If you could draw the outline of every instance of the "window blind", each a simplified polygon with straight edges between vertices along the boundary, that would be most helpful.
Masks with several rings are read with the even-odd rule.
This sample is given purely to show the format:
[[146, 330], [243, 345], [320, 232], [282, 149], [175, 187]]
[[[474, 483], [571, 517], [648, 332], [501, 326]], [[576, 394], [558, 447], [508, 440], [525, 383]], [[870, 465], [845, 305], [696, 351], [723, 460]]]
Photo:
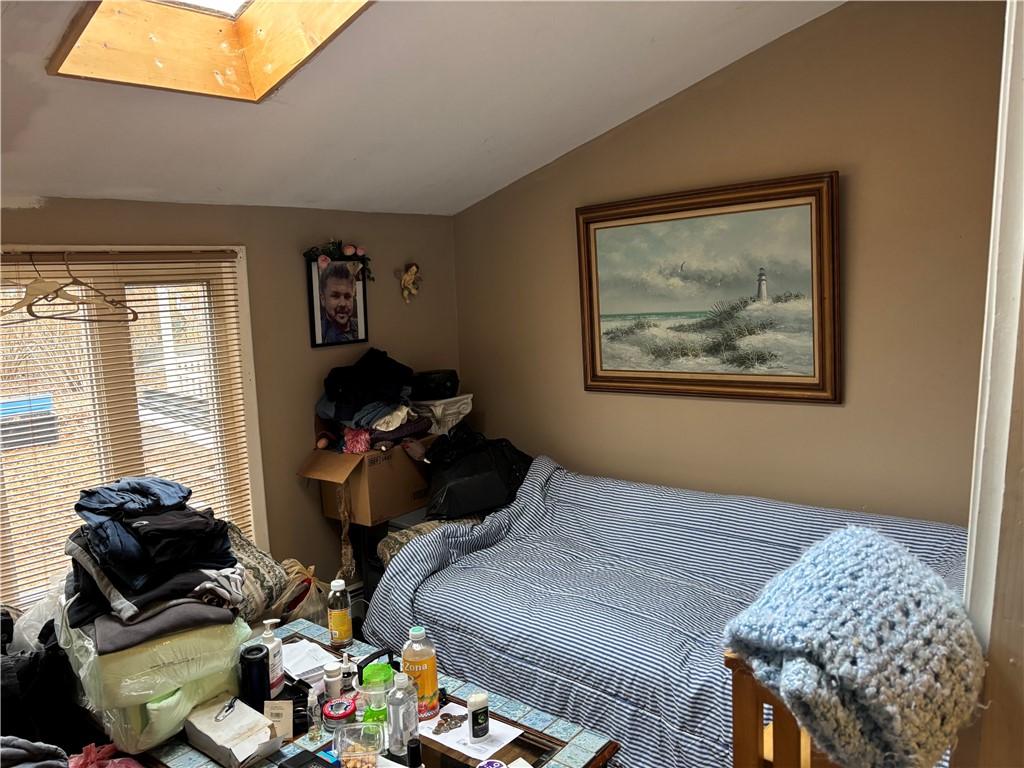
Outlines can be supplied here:
[[[247, 452], [239, 298], [239, 257], [234, 251], [214, 252], [3, 254], [0, 310], [6, 310], [20, 300], [33, 280], [50, 280], [84, 302], [68, 317], [32, 320], [26, 307], [0, 316], [0, 591], [2, 601], [21, 607], [36, 602], [70, 565], [63, 548], [67, 536], [82, 522], [73, 510], [81, 490], [126, 476], [155, 475], [179, 482], [194, 490], [190, 504], [235, 523], [251, 538], [253, 523]], [[32, 305], [38, 315], [67, 312], [76, 306], [57, 299]], [[105, 296], [137, 311], [138, 319], [127, 323], [128, 312], [103, 302]]]

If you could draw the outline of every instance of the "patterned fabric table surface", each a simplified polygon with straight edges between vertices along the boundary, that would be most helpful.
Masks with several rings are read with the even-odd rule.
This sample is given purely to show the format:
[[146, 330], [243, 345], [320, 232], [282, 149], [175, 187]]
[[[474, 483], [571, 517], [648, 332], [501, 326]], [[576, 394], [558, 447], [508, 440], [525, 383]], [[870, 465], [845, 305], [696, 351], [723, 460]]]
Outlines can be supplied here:
[[[490, 711], [523, 726], [543, 733], [567, 744], [543, 768], [585, 768], [611, 741], [607, 736], [534, 708], [527, 704], [488, 690]], [[215, 768], [217, 764], [203, 753], [193, 748], [181, 733], [145, 754], [152, 760], [172, 768]], [[286, 745], [266, 759], [255, 764], [252, 768], [273, 768], [304, 749], [315, 752], [328, 746], [331, 740], [329, 735], [313, 742], [305, 736]], [[325, 644], [329, 644], [329, 631], [325, 627], [301, 619], [275, 629], [275, 635], [281, 639], [296, 635]], [[447, 690], [449, 694], [464, 700], [475, 691], [482, 690], [470, 682], [439, 673], [439, 685]], [[379, 652], [379, 648], [356, 640], [346, 651], [356, 659]], [[247, 646], [260, 642], [258, 634], [242, 645]]]

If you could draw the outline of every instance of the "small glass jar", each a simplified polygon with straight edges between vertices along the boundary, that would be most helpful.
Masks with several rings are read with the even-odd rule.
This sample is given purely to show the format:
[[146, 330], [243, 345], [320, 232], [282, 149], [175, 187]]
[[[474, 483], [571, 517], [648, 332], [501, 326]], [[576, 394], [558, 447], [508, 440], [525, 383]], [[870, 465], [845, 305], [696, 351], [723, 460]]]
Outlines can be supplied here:
[[329, 732], [334, 732], [341, 725], [355, 722], [356, 708], [355, 701], [351, 698], [337, 698], [327, 701], [323, 706], [323, 727]]

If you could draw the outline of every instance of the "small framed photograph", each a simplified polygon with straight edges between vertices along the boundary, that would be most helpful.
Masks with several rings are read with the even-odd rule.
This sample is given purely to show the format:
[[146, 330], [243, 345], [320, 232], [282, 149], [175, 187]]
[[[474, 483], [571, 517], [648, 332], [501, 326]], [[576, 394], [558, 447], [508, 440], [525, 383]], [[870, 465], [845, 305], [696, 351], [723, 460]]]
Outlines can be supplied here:
[[356, 260], [335, 259], [327, 255], [306, 253], [305, 259], [309, 304], [310, 338], [312, 347], [321, 347], [366, 342], [368, 338], [366, 287], [364, 262]]
[[787, 400], [827, 403], [841, 403], [838, 244], [838, 173], [827, 173], [743, 184], [577, 208], [585, 387], [596, 391]]

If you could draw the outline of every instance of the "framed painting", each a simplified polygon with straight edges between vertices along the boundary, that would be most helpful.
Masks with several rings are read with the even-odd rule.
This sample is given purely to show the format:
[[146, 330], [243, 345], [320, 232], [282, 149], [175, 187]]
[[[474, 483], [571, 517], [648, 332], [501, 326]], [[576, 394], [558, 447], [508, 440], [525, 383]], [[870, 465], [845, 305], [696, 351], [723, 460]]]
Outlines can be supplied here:
[[841, 403], [838, 253], [838, 172], [826, 173], [728, 186], [583, 207], [576, 210], [581, 296], [585, 389], [602, 391]]
[[366, 342], [368, 338], [365, 263], [357, 260], [334, 259], [324, 254], [313, 253], [312, 249], [305, 254], [306, 277], [309, 306], [310, 342], [313, 347], [321, 347]]

